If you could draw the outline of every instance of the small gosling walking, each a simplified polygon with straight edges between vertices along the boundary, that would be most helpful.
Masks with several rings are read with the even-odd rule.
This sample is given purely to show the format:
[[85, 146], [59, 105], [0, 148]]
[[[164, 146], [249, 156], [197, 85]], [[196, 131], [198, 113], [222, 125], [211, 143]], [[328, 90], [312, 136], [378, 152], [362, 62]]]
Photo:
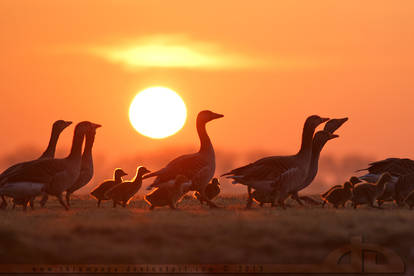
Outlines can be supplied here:
[[146, 202], [150, 205], [150, 210], [152, 210], [156, 207], [168, 206], [172, 209], [176, 209], [177, 204], [185, 193], [185, 186], [190, 184], [188, 178], [182, 175], [177, 175], [174, 183], [173, 187], [165, 186], [159, 187], [148, 194], [144, 198]]
[[356, 209], [358, 205], [364, 204], [368, 204], [374, 208], [382, 208], [379, 206], [375, 206], [374, 203], [385, 191], [385, 185], [387, 181], [391, 180], [392, 176], [387, 172], [382, 174], [379, 178], [376, 183], [365, 183], [359, 184], [354, 187], [352, 201], [354, 209]]
[[323, 201], [322, 208], [323, 208], [327, 202], [331, 203], [336, 208], [337, 208], [342, 205], [344, 208], [347, 201], [352, 199], [352, 186], [351, 182], [347, 181], [348, 182], [345, 182], [343, 187], [332, 189], [326, 193], [322, 195], [321, 196], [324, 202]]
[[111, 199], [109, 198], [105, 195], [106, 192], [123, 181], [122, 176], [128, 175], [122, 169], [118, 168], [116, 170], [115, 168], [113, 179], [107, 180], [105, 181], [93, 190], [90, 194], [98, 200], [97, 205], [99, 207], [102, 200], [107, 200]]
[[132, 198], [138, 191], [142, 185], [142, 179], [144, 175], [150, 172], [149, 170], [142, 166], [138, 166], [136, 174], [133, 180], [129, 181], [125, 181], [115, 186], [106, 192], [105, 196], [113, 200], [113, 207], [115, 208], [118, 204], [125, 208]]
[[[205, 192], [208, 199], [211, 200], [215, 198], [220, 192], [220, 184], [217, 178], [213, 178], [211, 182], [207, 185]], [[195, 198], [199, 200], [202, 206], [204, 202], [208, 203], [206, 201], [202, 199], [199, 192], [195, 192], [194, 195]]]

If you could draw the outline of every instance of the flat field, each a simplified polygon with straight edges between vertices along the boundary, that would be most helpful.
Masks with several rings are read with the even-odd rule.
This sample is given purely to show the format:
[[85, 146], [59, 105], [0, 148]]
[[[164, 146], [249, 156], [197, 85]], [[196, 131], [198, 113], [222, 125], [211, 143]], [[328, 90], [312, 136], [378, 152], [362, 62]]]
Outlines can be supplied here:
[[414, 260], [414, 212], [406, 208], [397, 208], [388, 203], [383, 210], [362, 207], [355, 210], [349, 207], [344, 209], [324, 208], [317, 206], [302, 207], [290, 201], [291, 208], [286, 209], [254, 206], [251, 210], [244, 210], [245, 196], [223, 196], [214, 201], [224, 208], [210, 209], [191, 198], [185, 198], [179, 205], [179, 210], [171, 210], [167, 207], [149, 211], [146, 203], [139, 197], [135, 198], [127, 208], [112, 208], [111, 202], [104, 202], [101, 208], [96, 208], [96, 201], [86, 196], [73, 196], [71, 211], [64, 211], [55, 199], [50, 199], [46, 208], [42, 209], [36, 205], [36, 209], [23, 212], [20, 206], [13, 210], [9, 207], [0, 213], [0, 263], [6, 264], [193, 264], [320, 264], [330, 252], [349, 243], [352, 237], [361, 236], [364, 242], [379, 245], [392, 250], [402, 257], [408, 271], [412, 271]]

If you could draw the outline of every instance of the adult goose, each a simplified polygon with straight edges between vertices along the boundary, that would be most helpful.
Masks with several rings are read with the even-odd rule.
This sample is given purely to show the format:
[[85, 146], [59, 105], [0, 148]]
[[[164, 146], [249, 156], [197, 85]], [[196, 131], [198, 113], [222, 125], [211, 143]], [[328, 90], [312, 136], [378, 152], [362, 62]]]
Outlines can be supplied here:
[[279, 192], [279, 203], [284, 209], [284, 201], [291, 190], [291, 185], [297, 185], [305, 180], [308, 172], [312, 149], [313, 134], [317, 126], [329, 120], [328, 118], [322, 118], [316, 115], [312, 115], [306, 119], [303, 129], [301, 148], [297, 154], [289, 156], [277, 156], [265, 157], [247, 165], [233, 170], [222, 175], [227, 177], [233, 179], [233, 184], [238, 183], [248, 186], [248, 200], [246, 208], [250, 208], [252, 204], [252, 188], [257, 189], [266, 189], [275, 190], [274, 182], [277, 181], [277, 189]]
[[[48, 145], [44, 152], [42, 154], [37, 160], [45, 159], [54, 158], [55, 155], [57, 142], [60, 135], [63, 130], [73, 123], [70, 121], [58, 120], [53, 123], [52, 128], [51, 134]], [[28, 162], [32, 162], [31, 161], [27, 161], [25, 162], [19, 163], [14, 165], [10, 167], [0, 174], [0, 180], [5, 177], [16, 169]], [[7, 205], [7, 203], [3, 196], [2, 195], [3, 203], [2, 201], [2, 206], [4, 209]], [[32, 207], [34, 206], [33, 199], [30, 199], [30, 203]], [[25, 200], [21, 200], [22, 203]]]
[[70, 153], [66, 158], [60, 159], [46, 159], [29, 162], [18, 168], [2, 179], [0, 184], [8, 185], [11, 187], [16, 186], [24, 186], [28, 190], [33, 192], [33, 196], [38, 195], [38, 191], [44, 189], [48, 194], [56, 196], [63, 207], [68, 211], [68, 207], [64, 202], [62, 198], [62, 193], [72, 185], [79, 176], [80, 172], [81, 164], [82, 146], [85, 134], [89, 132], [93, 132], [99, 125], [85, 121], [78, 124], [75, 129]]
[[206, 187], [213, 176], [215, 171], [215, 154], [213, 146], [206, 130], [206, 124], [211, 121], [223, 117], [223, 115], [212, 112], [213, 111], [205, 110], [198, 114], [196, 122], [196, 127], [200, 142], [200, 150], [196, 153], [183, 155], [169, 162], [164, 168], [144, 176], [144, 179], [151, 177], [156, 176], [155, 180], [147, 189], [151, 190], [152, 188], [159, 187], [166, 185], [173, 186], [177, 175], [182, 175], [188, 178], [192, 183], [190, 190], [194, 190], [200, 192], [200, 198], [207, 202], [210, 207], [218, 207], [206, 196], [205, 191]]
[[293, 197], [299, 204], [303, 205], [300, 200], [298, 193], [299, 191], [304, 189], [310, 185], [313, 181], [317, 174], [318, 170], [318, 165], [320, 154], [323, 148], [328, 141], [335, 138], [340, 137], [333, 133], [346, 122], [349, 118], [342, 118], [340, 119], [332, 119], [328, 121], [325, 125], [324, 130], [316, 133], [313, 139], [311, 159], [308, 174], [304, 182], [300, 185], [294, 189]]
[[[66, 204], [70, 207], [70, 197], [72, 193], [86, 185], [92, 178], [94, 173], [93, 161], [92, 154], [92, 148], [94, 143], [96, 132], [96, 128], [100, 128], [100, 125], [95, 124], [92, 130], [86, 133], [85, 140], [85, 145], [82, 157], [80, 174], [75, 183], [66, 190]], [[41, 205], [43, 208], [48, 199], [47, 193], [45, 194], [41, 201]]]
[[[37, 160], [45, 159], [54, 158], [55, 155], [57, 142], [60, 135], [63, 130], [67, 127], [73, 123], [70, 121], [58, 120], [54, 122], [52, 126], [52, 130], [48, 145], [46, 149], [42, 154]], [[27, 161], [25, 162], [19, 163], [12, 166], [7, 169], [1, 174], [0, 175], [0, 179], [1, 179], [9, 174], [14, 170], [28, 162], [32, 162], [31, 161]]]

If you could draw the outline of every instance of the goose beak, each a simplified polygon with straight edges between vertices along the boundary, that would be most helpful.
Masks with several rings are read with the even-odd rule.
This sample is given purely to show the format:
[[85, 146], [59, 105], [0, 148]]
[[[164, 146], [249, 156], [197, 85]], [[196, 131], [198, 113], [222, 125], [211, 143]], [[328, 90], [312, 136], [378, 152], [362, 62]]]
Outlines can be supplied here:
[[129, 175], [127, 173], [123, 172], [121, 172], [121, 176], [124, 176]]
[[330, 134], [329, 139], [329, 140], [334, 139], [339, 137], [339, 135], [334, 134]]
[[212, 118], [212, 119], [216, 119], [224, 117], [224, 115], [216, 113], [213, 113]]
[[322, 123], [326, 122], [330, 120], [330, 118], [321, 118], [320, 121], [321, 119], [321, 123]]
[[66, 127], [72, 124], [74, 122], [70, 121], [65, 121], [66, 125]]
[[345, 118], [337, 119], [333, 119], [329, 121], [325, 124], [324, 130], [328, 130], [326, 131], [333, 133], [345, 123], [348, 119], [347, 117]]
[[151, 172], [151, 171], [145, 168], [144, 169], [144, 174], [147, 174]]
[[102, 125], [98, 124], [92, 124], [95, 129], [102, 127]]

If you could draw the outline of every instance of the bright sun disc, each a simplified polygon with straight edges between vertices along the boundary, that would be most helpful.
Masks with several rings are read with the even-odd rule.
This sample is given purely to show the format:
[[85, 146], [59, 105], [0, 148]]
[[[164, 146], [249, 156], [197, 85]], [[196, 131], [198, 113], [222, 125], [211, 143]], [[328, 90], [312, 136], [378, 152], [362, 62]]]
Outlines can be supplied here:
[[141, 134], [152, 138], [161, 139], [172, 135], [179, 131], [183, 126], [186, 120], [187, 114], [185, 103], [178, 94], [169, 88], [161, 87], [150, 87], [137, 94], [130, 105], [129, 114], [130, 121], [133, 127]]

